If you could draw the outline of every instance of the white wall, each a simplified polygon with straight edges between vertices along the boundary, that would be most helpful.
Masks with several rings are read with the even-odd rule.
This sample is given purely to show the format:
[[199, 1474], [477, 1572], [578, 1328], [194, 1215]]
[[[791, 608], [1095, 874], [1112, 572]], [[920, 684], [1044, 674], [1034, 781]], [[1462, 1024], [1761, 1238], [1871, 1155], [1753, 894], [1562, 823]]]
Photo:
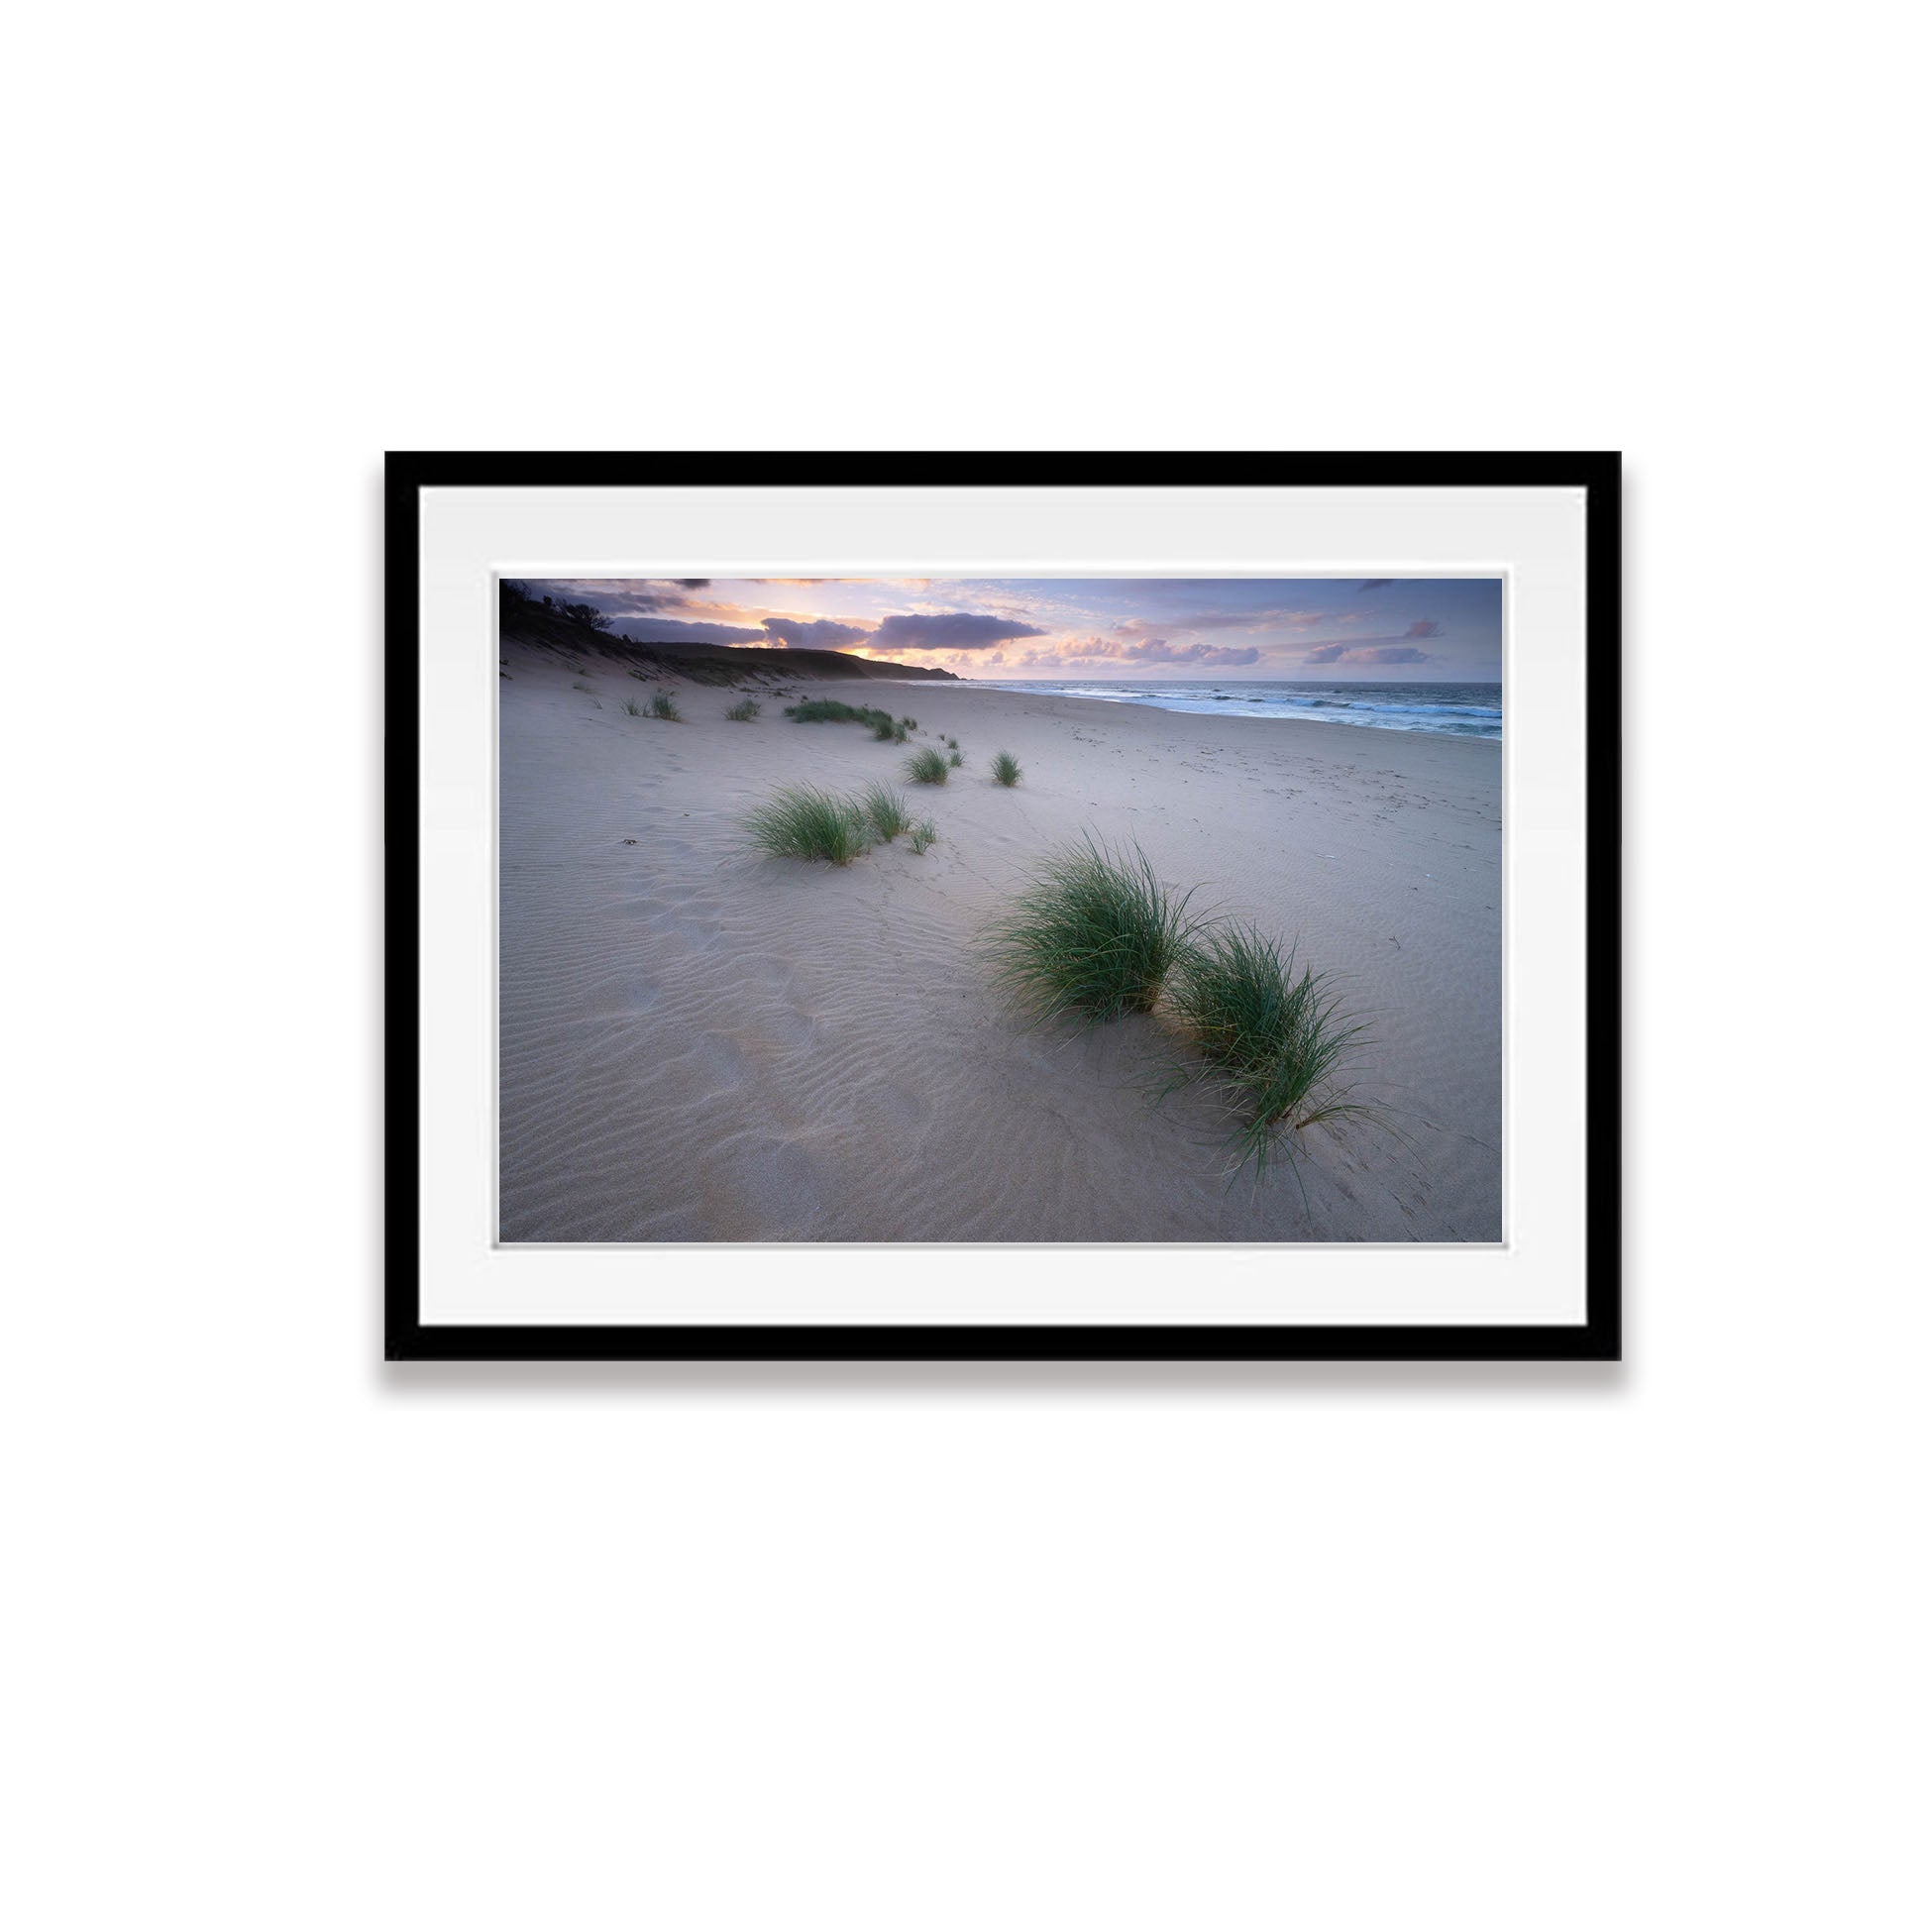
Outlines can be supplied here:
[[[9, 1918], [36, 1927], [1254, 1928], [1905, 1925], [1922, 1888], [1923, 1594], [1923, 414], [1907, 380], [1906, 64], [1859, 4], [1800, 41], [1713, 10], [965, 11], [959, 14], [562, 8], [42, 13], [19, 44], [8, 568], [13, 1261], [7, 1355]], [[1622, 1371], [384, 1372], [376, 1363], [378, 453], [457, 447], [1598, 447], [1629, 451], [1630, 1365]]]

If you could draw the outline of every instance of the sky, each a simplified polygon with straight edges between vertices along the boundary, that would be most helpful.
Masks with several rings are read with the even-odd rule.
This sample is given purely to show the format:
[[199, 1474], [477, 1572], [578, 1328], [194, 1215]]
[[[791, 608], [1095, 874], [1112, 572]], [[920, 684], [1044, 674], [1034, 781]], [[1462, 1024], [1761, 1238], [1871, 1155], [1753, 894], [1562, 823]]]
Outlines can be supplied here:
[[643, 579], [545, 580], [539, 591], [594, 605], [610, 618], [612, 630], [640, 642], [683, 640], [792, 648], [828, 648], [989, 680], [1148, 680], [1500, 681], [1501, 580], [1493, 578], [1440, 579], [1055, 578], [1051, 579]]

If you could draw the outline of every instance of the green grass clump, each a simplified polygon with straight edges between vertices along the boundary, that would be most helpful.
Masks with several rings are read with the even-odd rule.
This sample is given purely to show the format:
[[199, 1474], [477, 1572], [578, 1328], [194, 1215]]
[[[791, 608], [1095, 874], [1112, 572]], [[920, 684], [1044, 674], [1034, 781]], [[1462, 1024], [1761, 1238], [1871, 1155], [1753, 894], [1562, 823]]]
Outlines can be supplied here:
[[621, 707], [625, 713], [634, 716], [642, 717], [650, 714], [649, 707], [633, 698], [625, 698]]
[[914, 853], [922, 856], [931, 843], [935, 842], [938, 836], [936, 828], [930, 819], [925, 819], [910, 827], [911, 844]]
[[761, 706], [757, 700], [747, 698], [727, 709], [725, 715], [728, 721], [752, 721], [760, 715]]
[[840, 700], [828, 699], [808, 699], [786, 707], [786, 715], [795, 721], [804, 723], [824, 722], [858, 722], [873, 730], [875, 736], [883, 739], [892, 736], [893, 721], [889, 714], [875, 707], [855, 707]]
[[953, 750], [947, 756], [946, 762], [949, 769], [956, 769], [963, 767], [964, 761], [962, 753], [957, 750]]
[[1017, 760], [1011, 753], [1003, 750], [996, 754], [991, 767], [994, 778], [1000, 785], [1010, 788], [1017, 784], [1021, 774], [1021, 769]]
[[902, 717], [901, 722], [910, 730], [915, 730], [918, 728], [916, 719], [909, 715]]
[[753, 846], [769, 856], [827, 861], [838, 866], [848, 865], [868, 849], [867, 823], [863, 810], [844, 798], [811, 788], [785, 788], [751, 813], [745, 823]]
[[671, 695], [661, 690], [653, 693], [650, 702], [651, 715], [659, 719], [673, 721], [682, 721], [681, 714]]
[[905, 797], [882, 784], [874, 784], [865, 792], [859, 804], [871, 833], [882, 842], [889, 842], [901, 833], [911, 829], [910, 814]]
[[879, 741], [892, 741], [898, 728], [891, 718], [882, 714], [871, 721], [872, 736]]
[[892, 737], [894, 742], [902, 744], [909, 742], [909, 731], [906, 723], [902, 720], [893, 726]]
[[1252, 1160], [1258, 1175], [1277, 1148], [1295, 1164], [1290, 1134], [1317, 1122], [1377, 1112], [1347, 1098], [1349, 1090], [1338, 1082], [1362, 1040], [1366, 1027], [1343, 1010], [1329, 975], [1296, 968], [1296, 955], [1248, 924], [1233, 922], [1212, 927], [1184, 948], [1168, 983], [1170, 1009], [1190, 1029], [1203, 1055], [1201, 1067], [1176, 1071], [1173, 1086], [1204, 1077], [1214, 1082], [1234, 1107], [1241, 1124], [1229, 1143], [1237, 1172]]
[[943, 740], [948, 749], [956, 751], [959, 749], [957, 737], [948, 736]]
[[929, 785], [944, 785], [948, 774], [948, 766], [935, 747], [921, 747], [906, 760], [902, 770], [911, 782]]
[[1117, 855], [1090, 835], [1050, 854], [988, 936], [998, 980], [1013, 1006], [1040, 1020], [1069, 1015], [1093, 1023], [1150, 1010], [1194, 930], [1185, 911], [1191, 894], [1175, 896], [1163, 886], [1137, 844]]

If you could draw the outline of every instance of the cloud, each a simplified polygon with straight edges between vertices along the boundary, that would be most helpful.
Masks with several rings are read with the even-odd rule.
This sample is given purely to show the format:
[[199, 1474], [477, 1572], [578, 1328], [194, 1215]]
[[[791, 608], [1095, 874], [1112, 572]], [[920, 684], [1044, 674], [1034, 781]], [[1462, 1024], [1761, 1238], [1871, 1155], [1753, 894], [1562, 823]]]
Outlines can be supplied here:
[[863, 627], [827, 619], [781, 618], [765, 618], [763, 627], [771, 639], [786, 648], [840, 649], [863, 641], [870, 642], [873, 634]]
[[1304, 629], [1335, 620], [1323, 612], [1278, 608], [1262, 609], [1223, 609], [1203, 611], [1191, 615], [1159, 618], [1133, 617], [1115, 626], [1114, 635], [1128, 638], [1150, 638], [1157, 634], [1231, 628], [1246, 630]]
[[1041, 628], [1010, 618], [958, 612], [928, 614], [905, 613], [887, 616], [870, 636], [871, 647], [889, 654], [910, 650], [974, 651], [987, 649], [1013, 639], [1047, 634]]
[[1358, 585], [1358, 593], [1365, 592], [1389, 587], [1394, 581], [1385, 579], [1372, 579], [1363, 581]]
[[1436, 620], [1417, 620], [1400, 639], [1393, 638], [1354, 643], [1345, 640], [1327, 643], [1304, 655], [1301, 662], [1307, 665], [1359, 664], [1383, 665], [1433, 662], [1437, 655], [1420, 649], [1405, 640], [1437, 637], [1442, 634], [1442, 624]]
[[690, 602], [679, 587], [696, 588], [709, 580], [545, 580], [532, 584], [533, 594], [554, 594], [561, 600], [586, 601], [612, 619], [650, 614], [666, 607], [688, 607]]
[[1376, 664], [1409, 664], [1435, 661], [1437, 655], [1408, 646], [1383, 646], [1349, 652], [1345, 661], [1351, 663]]
[[1252, 665], [1260, 659], [1257, 647], [1218, 647], [1201, 644], [1171, 645], [1165, 640], [1153, 639], [1128, 647], [1123, 655], [1125, 661], [1137, 663], [1194, 664], [1221, 666]]
[[1084, 640], [1070, 639], [1047, 651], [1034, 652], [1025, 661], [1027, 665], [1046, 667], [1095, 662], [1146, 665], [1181, 664], [1216, 666], [1251, 665], [1259, 661], [1260, 653], [1256, 647], [1219, 647], [1200, 643], [1174, 644], [1160, 637], [1126, 643], [1094, 636]]
[[690, 622], [668, 618], [646, 616], [620, 622], [615, 626], [616, 634], [639, 643], [668, 643], [683, 642], [733, 645], [767, 645], [772, 641], [762, 629], [748, 629], [710, 622]]

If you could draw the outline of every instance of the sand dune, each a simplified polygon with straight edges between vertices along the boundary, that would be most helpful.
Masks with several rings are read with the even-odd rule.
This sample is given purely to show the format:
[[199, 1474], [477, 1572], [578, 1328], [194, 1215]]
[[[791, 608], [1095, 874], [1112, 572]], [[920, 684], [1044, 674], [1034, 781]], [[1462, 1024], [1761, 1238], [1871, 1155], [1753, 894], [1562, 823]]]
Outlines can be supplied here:
[[[1218, 717], [950, 684], [868, 684], [860, 698], [958, 738], [968, 762], [943, 788], [903, 788], [941, 836], [922, 858], [898, 841], [841, 870], [749, 856], [743, 814], [782, 782], [852, 790], [897, 774], [906, 752], [851, 725], [792, 724], [769, 692], [758, 722], [726, 722], [736, 692], [678, 686], [683, 725], [627, 716], [618, 706], [646, 689], [614, 668], [576, 672], [541, 654], [511, 652], [501, 691], [500, 1238], [510, 1241], [1497, 1240], [1500, 1230], [1500, 752], [1496, 744], [1298, 721]], [[1222, 1144], [1230, 1123], [1203, 1091], [1150, 1106], [1147, 1088], [1178, 1044], [1156, 1018], [1082, 1032], [1024, 1028], [999, 1010], [975, 938], [1042, 850], [1085, 829], [1139, 842], [1164, 878], [1301, 944], [1305, 958], [1344, 974], [1351, 1003], [1373, 1016], [1358, 1082], [1387, 1108], [1403, 1138], [1357, 1124], [1301, 1135], [1300, 1185], [1286, 1167], [1230, 1185]], [[987, 764], [1004, 747], [1025, 768], [1018, 790], [995, 786]]]

